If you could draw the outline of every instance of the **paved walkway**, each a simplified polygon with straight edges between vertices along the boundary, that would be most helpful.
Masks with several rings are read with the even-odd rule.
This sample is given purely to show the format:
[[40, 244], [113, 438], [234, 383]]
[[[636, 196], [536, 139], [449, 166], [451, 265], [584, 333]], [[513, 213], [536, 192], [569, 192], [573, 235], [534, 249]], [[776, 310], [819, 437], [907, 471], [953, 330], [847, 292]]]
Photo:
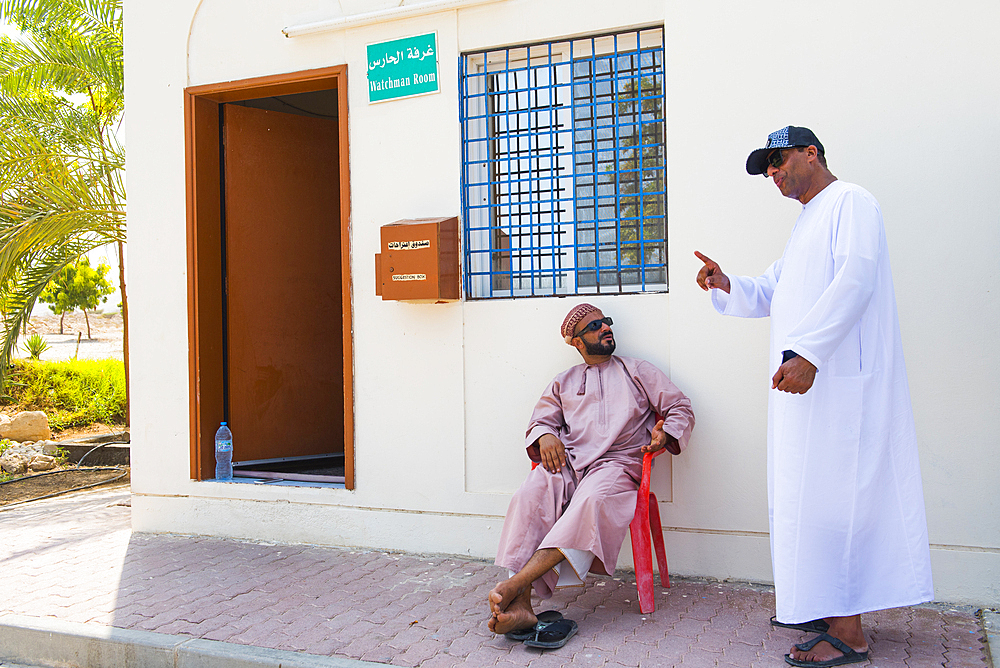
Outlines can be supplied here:
[[[781, 655], [806, 635], [769, 626], [774, 597], [767, 587], [677, 579], [670, 590], [657, 588], [657, 612], [640, 615], [633, 579], [594, 578], [586, 588], [561, 591], [547, 604], [580, 624], [579, 634], [560, 650], [543, 653], [492, 635], [485, 627], [487, 592], [504, 575], [493, 564], [462, 559], [300, 545], [279, 545], [201, 537], [131, 533], [127, 490], [120, 488], [61, 497], [0, 511], [0, 612], [103, 625], [421, 668], [508, 666], [555, 667], [784, 666]], [[989, 667], [982, 629], [972, 608], [929, 605], [865, 615], [874, 665], [880, 668]]]

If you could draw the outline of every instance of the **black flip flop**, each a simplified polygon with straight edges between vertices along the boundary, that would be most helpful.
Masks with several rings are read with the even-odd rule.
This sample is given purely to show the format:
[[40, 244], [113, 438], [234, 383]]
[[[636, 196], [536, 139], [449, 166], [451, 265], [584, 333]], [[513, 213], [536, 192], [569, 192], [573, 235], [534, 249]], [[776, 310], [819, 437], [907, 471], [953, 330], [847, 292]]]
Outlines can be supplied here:
[[786, 628], [813, 633], [826, 633], [829, 629], [829, 625], [824, 619], [820, 619], [799, 623], [784, 623], [777, 621], [776, 616], [770, 617], [770, 623], [772, 626]]
[[539, 625], [546, 625], [563, 619], [562, 614], [557, 611], [549, 610], [537, 614], [538, 624], [513, 631], [505, 633], [504, 636], [509, 640], [520, 642], [534, 638]]
[[803, 661], [792, 658], [790, 654], [785, 655], [785, 661], [790, 665], [803, 668], [826, 668], [867, 661], [869, 656], [869, 651], [858, 652], [842, 641], [825, 633], [821, 634], [809, 641], [795, 645], [796, 649], [803, 652], [811, 651], [820, 641], [825, 641], [832, 645], [835, 649], [841, 652], [842, 656], [825, 661]]
[[578, 629], [578, 625], [574, 620], [564, 619], [542, 626], [537, 630], [533, 639], [525, 640], [523, 644], [526, 646], [543, 649], [555, 649], [563, 647], [572, 636], [575, 635]]

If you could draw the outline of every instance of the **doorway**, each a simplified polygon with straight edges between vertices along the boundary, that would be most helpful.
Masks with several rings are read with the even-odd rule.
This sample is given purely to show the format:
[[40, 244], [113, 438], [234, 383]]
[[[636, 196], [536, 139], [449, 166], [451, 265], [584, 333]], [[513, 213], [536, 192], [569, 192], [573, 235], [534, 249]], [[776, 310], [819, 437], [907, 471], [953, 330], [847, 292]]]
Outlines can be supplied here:
[[346, 68], [342, 67], [190, 88], [186, 92], [188, 166], [189, 296], [191, 391], [191, 476], [200, 480], [214, 478], [214, 431], [226, 419], [234, 433], [234, 466], [237, 479], [339, 482], [353, 490], [353, 404], [346, 112]]

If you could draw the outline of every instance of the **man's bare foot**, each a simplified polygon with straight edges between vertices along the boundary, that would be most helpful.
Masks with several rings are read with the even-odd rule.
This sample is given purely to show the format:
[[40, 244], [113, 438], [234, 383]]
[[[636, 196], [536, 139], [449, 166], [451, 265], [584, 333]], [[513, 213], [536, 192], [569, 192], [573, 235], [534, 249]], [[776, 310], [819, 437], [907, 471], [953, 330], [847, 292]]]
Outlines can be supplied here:
[[[867, 652], [869, 648], [863, 633], [860, 620], [860, 615], [849, 617], [832, 617], [825, 620], [831, 625], [827, 634], [843, 642], [853, 650], [860, 653]], [[814, 663], [841, 658], [845, 653], [825, 641], [820, 641], [808, 651], [802, 651], [793, 645], [789, 653], [792, 658], [798, 661]]]
[[[809, 651], [800, 651], [797, 647], [793, 646], [789, 654], [794, 659], [801, 662], [814, 663], [824, 662], [843, 657], [845, 653], [839, 650], [826, 641], [820, 641]], [[866, 642], [863, 646], [853, 646], [848, 644], [855, 652], [864, 653], [868, 651], [868, 646]]]
[[488, 623], [489, 629], [496, 633], [505, 633], [534, 625], [537, 621], [531, 606], [531, 584], [564, 559], [562, 552], [555, 548], [545, 548], [536, 551], [524, 566], [511, 578], [498, 584], [488, 595], [491, 617]]
[[497, 585], [490, 593], [488, 597], [491, 611], [491, 616], [488, 622], [488, 627], [493, 633], [501, 634], [531, 626], [537, 623], [537, 618], [534, 614], [530, 602], [530, 589], [526, 587], [518, 587], [517, 583], [508, 580]]
[[505, 611], [523, 591], [524, 587], [514, 582], [512, 578], [495, 585], [493, 590], [489, 593], [488, 598], [490, 609], [493, 617]]
[[498, 634], [502, 634], [517, 630], [534, 626], [538, 622], [537, 618], [530, 609], [526, 610], [519, 607], [511, 606], [508, 610], [490, 619], [488, 625], [491, 631]]

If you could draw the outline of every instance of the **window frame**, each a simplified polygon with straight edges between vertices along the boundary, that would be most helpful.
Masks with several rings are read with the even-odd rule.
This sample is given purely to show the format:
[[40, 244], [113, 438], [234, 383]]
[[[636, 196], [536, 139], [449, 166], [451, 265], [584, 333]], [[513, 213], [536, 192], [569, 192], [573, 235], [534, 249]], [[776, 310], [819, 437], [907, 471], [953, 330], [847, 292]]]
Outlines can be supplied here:
[[[662, 25], [590, 36], [468, 52], [460, 55], [460, 120], [462, 131], [463, 280], [467, 299], [668, 292], [665, 127], [665, 54]], [[621, 193], [622, 173], [633, 173], [634, 191]], [[580, 157], [590, 154], [591, 172], [582, 172]], [[610, 112], [611, 123], [600, 124], [598, 107]], [[598, 148], [599, 143], [607, 144], [609, 129], [613, 138], [613, 149]], [[610, 155], [613, 171], [598, 172]], [[630, 97], [620, 83], [635, 81]], [[589, 87], [591, 95], [579, 99], [576, 90]], [[632, 215], [625, 215], [622, 200], [631, 201]], [[639, 163], [623, 171], [621, 164], [631, 158]], [[580, 217], [588, 208], [593, 211], [592, 223]], [[579, 122], [589, 109], [590, 126]], [[633, 238], [623, 240], [623, 228], [629, 228]], [[634, 261], [623, 261], [623, 245]], [[591, 71], [583, 77], [578, 73], [583, 65]], [[588, 152], [580, 149], [583, 142], [591, 143]], [[610, 202], [613, 206], [612, 216], [605, 215]], [[589, 185], [592, 195], [581, 194]], [[591, 263], [580, 260], [589, 253]]]

